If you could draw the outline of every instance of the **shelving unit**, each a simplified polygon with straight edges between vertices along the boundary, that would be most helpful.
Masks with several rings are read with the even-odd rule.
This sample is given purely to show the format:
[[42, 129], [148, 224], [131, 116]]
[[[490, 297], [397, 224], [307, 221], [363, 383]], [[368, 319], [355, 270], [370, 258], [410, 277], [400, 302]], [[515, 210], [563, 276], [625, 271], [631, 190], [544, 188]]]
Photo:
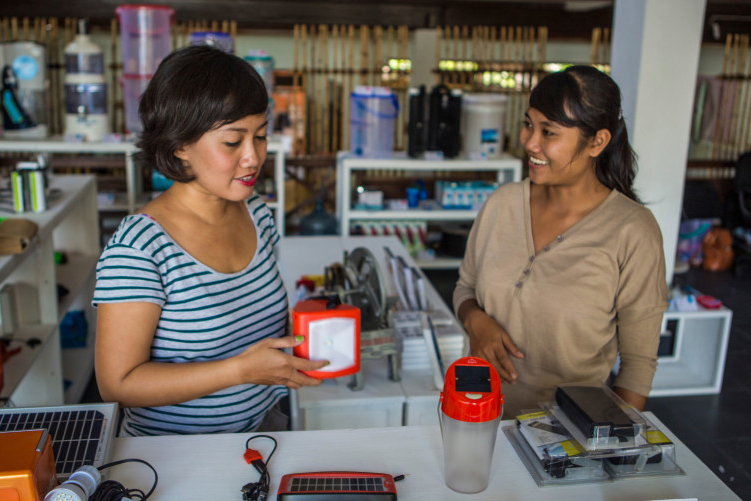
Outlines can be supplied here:
[[[100, 253], [95, 177], [90, 175], [54, 176], [51, 187], [57, 195], [49, 199], [49, 209], [41, 213], [25, 213], [11, 216], [33, 220], [39, 227], [38, 234], [23, 253], [0, 257], [0, 290], [4, 289], [17, 298], [12, 313], [17, 321], [12, 333], [2, 336], [10, 341], [9, 348], [22, 347], [21, 352], [7, 360], [3, 365], [5, 379], [0, 398], [16, 406], [58, 405], [78, 402], [92, 374], [95, 316], [90, 301], [94, 286], [96, 264]], [[84, 310], [89, 328], [86, 346], [81, 348], [60, 349], [59, 325], [66, 313], [75, 309]], [[67, 264], [55, 265], [54, 251], [64, 252], [68, 259]], [[57, 284], [63, 285], [69, 292], [59, 298]], [[3, 311], [3, 318], [7, 321], [9, 311]], [[37, 344], [29, 344], [28, 340], [38, 340]]]
[[682, 312], [668, 311], [663, 315], [662, 336], [672, 343], [669, 355], [659, 358], [650, 396], [670, 396], [708, 394], [718, 394], [721, 389], [732, 316], [732, 311], [724, 306], [718, 309], [703, 309], [691, 312]]
[[[473, 221], [477, 214], [477, 210], [422, 210], [418, 209], [398, 210], [358, 210], [353, 208], [353, 193], [352, 176], [353, 172], [374, 170], [413, 173], [418, 177], [421, 173], [425, 174], [459, 172], [496, 172], [496, 181], [500, 184], [521, 180], [521, 160], [505, 153], [500, 159], [471, 160], [467, 158], [436, 160], [425, 160], [409, 158], [404, 152], [376, 158], [357, 157], [347, 152], [340, 152], [337, 157], [337, 216], [340, 223], [340, 234], [344, 236], [349, 234], [350, 225], [353, 221], [384, 220], [420, 220], [437, 222], [460, 221]], [[459, 266], [460, 259], [438, 258], [433, 260], [419, 260], [418, 265], [422, 268], [454, 268]]]
[[[98, 204], [98, 210], [103, 213], [116, 212], [133, 213], [150, 199], [151, 193], [144, 193], [141, 172], [133, 158], [138, 149], [133, 143], [65, 142], [59, 137], [54, 137], [47, 140], [10, 140], [0, 139], [0, 152], [13, 153], [60, 154], [95, 154], [118, 155], [124, 156], [126, 193], [116, 193], [114, 203]], [[268, 153], [274, 156], [274, 179], [276, 194], [276, 200], [266, 204], [275, 212], [276, 222], [278, 230], [283, 236], [285, 222], [284, 211], [285, 195], [284, 191], [285, 165], [283, 146], [281, 141], [271, 138], [268, 143]]]
[[131, 214], [146, 201], [142, 188], [140, 172], [134, 161], [133, 156], [137, 150], [135, 144], [126, 142], [118, 143], [84, 142], [77, 143], [63, 141], [61, 137], [54, 137], [47, 140], [12, 140], [0, 139], [0, 152], [16, 153], [61, 154], [94, 154], [123, 155], [125, 162], [125, 169], [126, 193], [116, 196], [114, 203], [100, 206], [99, 211], [126, 211]]

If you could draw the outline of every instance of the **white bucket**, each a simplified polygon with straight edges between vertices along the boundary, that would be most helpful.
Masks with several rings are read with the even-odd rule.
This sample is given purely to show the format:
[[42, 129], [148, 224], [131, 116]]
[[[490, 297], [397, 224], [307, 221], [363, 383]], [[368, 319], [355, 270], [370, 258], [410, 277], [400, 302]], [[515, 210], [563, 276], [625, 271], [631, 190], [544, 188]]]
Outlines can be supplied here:
[[463, 95], [461, 119], [462, 152], [466, 155], [484, 153], [487, 158], [499, 158], [504, 148], [504, 127], [507, 96], [502, 94], [472, 93]]
[[394, 128], [399, 109], [399, 105], [395, 95], [388, 87], [371, 87], [359, 86], [351, 93], [350, 104], [350, 151], [356, 155], [365, 156], [371, 156], [393, 152]]

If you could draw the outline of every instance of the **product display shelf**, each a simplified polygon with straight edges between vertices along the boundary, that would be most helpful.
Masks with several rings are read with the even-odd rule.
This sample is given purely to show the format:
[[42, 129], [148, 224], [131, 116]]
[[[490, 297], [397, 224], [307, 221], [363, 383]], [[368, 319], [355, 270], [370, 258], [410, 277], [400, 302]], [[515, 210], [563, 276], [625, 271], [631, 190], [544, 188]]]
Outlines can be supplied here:
[[[380, 170], [385, 171], [407, 171], [416, 173], [455, 172], [477, 172], [490, 171], [496, 173], [496, 181], [500, 184], [521, 180], [521, 160], [505, 153], [499, 159], [475, 159], [463, 158], [428, 160], [410, 158], [403, 152], [375, 158], [353, 156], [350, 152], [339, 152], [337, 159], [337, 217], [340, 222], [340, 235], [348, 235], [352, 221], [385, 220], [418, 220], [432, 222], [473, 221], [477, 214], [478, 210], [458, 210], [448, 209], [426, 210], [417, 209], [399, 210], [358, 210], [354, 208], [352, 177], [354, 171]], [[454, 268], [459, 266], [460, 258], [439, 258], [432, 260], [419, 260], [418, 265], [423, 268]]]
[[671, 343], [670, 355], [660, 356], [650, 396], [670, 396], [708, 394], [718, 394], [721, 389], [733, 311], [723, 306], [718, 309], [708, 309], [702, 308], [698, 311], [683, 312], [669, 311], [663, 315], [662, 338]]
[[[94, 322], [90, 304], [94, 281], [94, 273], [100, 250], [97, 217], [95, 177], [88, 175], [54, 176], [51, 183], [52, 192], [59, 195], [49, 197], [49, 209], [41, 213], [26, 213], [10, 216], [30, 219], [37, 223], [40, 229], [27, 248], [20, 254], [0, 257], [0, 292], [3, 296], [2, 315], [10, 350], [21, 346], [21, 352], [7, 360], [3, 365], [5, 381], [0, 396], [11, 405], [20, 406], [54, 405], [77, 402], [90, 378], [93, 365]], [[59, 323], [70, 309], [82, 309], [89, 319], [89, 334], [85, 349], [60, 349]], [[68, 263], [55, 265], [54, 251], [63, 252]], [[58, 299], [58, 283], [68, 291]], [[70, 381], [68, 390], [64, 392], [64, 380]]]
[[[113, 193], [112, 198], [99, 204], [98, 210], [102, 212], [125, 212], [132, 214], [148, 201], [152, 195], [143, 191], [141, 170], [134, 160], [134, 155], [138, 150], [135, 144], [128, 142], [114, 143], [92, 142], [64, 142], [61, 137], [53, 137], [46, 140], [16, 140], [0, 139], [0, 152], [15, 153], [38, 153], [53, 154], [57, 153], [72, 154], [102, 154], [123, 155], [125, 159], [125, 171], [126, 193]], [[267, 152], [274, 155], [274, 168], [276, 201], [266, 203], [275, 213], [275, 221], [282, 235], [284, 234], [284, 190], [285, 162], [283, 146], [281, 141], [269, 138]]]
[[0, 139], [0, 152], [30, 153], [51, 154], [59, 153], [64, 154], [100, 154], [123, 155], [125, 160], [126, 194], [117, 194], [113, 203], [102, 204], [101, 211], [126, 211], [132, 214], [145, 200], [142, 190], [141, 177], [133, 156], [138, 149], [133, 143], [127, 142], [115, 143], [93, 142], [66, 142], [60, 137], [54, 137], [44, 140], [16, 140]]

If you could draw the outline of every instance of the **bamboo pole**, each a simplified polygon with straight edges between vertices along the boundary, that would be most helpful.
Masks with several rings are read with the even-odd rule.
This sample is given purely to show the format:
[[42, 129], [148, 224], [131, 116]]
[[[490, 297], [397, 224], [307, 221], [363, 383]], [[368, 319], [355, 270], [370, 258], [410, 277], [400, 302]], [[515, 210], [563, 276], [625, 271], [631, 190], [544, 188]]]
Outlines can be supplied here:
[[111, 108], [112, 112], [110, 118], [110, 125], [112, 132], [120, 132], [121, 130], [118, 125], [119, 107], [119, 100], [116, 98], [119, 96], [118, 73], [117, 63], [118, 57], [117, 45], [118, 41], [118, 26], [116, 18], [112, 18], [110, 22], [110, 82], [109, 97], [111, 104]]
[[732, 40], [732, 36], [728, 33], [726, 40], [721, 77], [721, 82], [718, 100], [719, 108], [716, 115], [715, 126], [713, 133], [713, 140], [710, 158], [717, 159], [720, 154], [719, 147], [719, 143], [721, 136], [722, 123], [725, 118], [724, 115], [724, 109], [726, 80], [726, 76], [730, 55]]
[[732, 70], [733, 84], [733, 93], [730, 111], [731, 115], [730, 120], [726, 158], [736, 159], [736, 144], [738, 140], [738, 130], [740, 127], [738, 120], [738, 113], [740, 105], [741, 93], [741, 79], [743, 71], [743, 66], [742, 57], [745, 61], [745, 57], [741, 43], [741, 35], [737, 32], [734, 36], [734, 45], [733, 49], [734, 57], [734, 65]]
[[321, 110], [323, 119], [322, 144], [324, 153], [330, 153], [330, 132], [329, 97], [329, 76], [330, 78], [328, 29], [328, 25], [321, 25], [319, 30], [321, 43], [321, 48], [320, 52], [321, 56], [322, 81], [322, 97]]
[[339, 106], [340, 102], [339, 91], [339, 25], [335, 24], [331, 30], [331, 45], [333, 49], [333, 72], [331, 80], [331, 151], [335, 152], [339, 151]]
[[344, 144], [345, 148], [349, 148], [351, 139], [350, 134], [351, 130], [350, 126], [351, 122], [351, 107], [350, 94], [354, 91], [355, 51], [355, 29], [354, 25], [349, 25], [347, 29], [348, 41], [348, 70], [347, 93], [344, 101], [345, 105], [345, 111], [344, 116], [346, 117], [345, 140]]
[[748, 67], [747, 63], [749, 44], [748, 35], [741, 35], [739, 40], [740, 46], [740, 55], [738, 67], [737, 82], [737, 124], [734, 145], [733, 158], [736, 158], [745, 151], [743, 147], [744, 145], [745, 132], [747, 125], [745, 113], [745, 104], [747, 96], [747, 89], [746, 82], [748, 71]]
[[320, 149], [318, 141], [320, 132], [318, 92], [319, 86], [318, 70], [319, 68], [317, 56], [316, 58], [318, 41], [317, 28], [314, 24], [309, 27], [310, 47], [310, 68], [309, 91], [309, 128], [311, 141], [310, 148], [312, 153], [317, 153]]
[[[744, 108], [742, 124], [744, 124], [745, 131], [742, 135], [741, 142], [741, 151], [748, 151], [751, 146], [751, 65], [751, 61], [747, 60], [744, 73], [744, 80], [743, 80], [745, 89]], [[751, 48], [749, 48], [749, 39], [751, 38], [749, 35], [745, 35], [745, 41], [746, 53], [751, 57]]]
[[361, 74], [360, 83], [362, 85], [371, 85], [369, 76], [371, 64], [370, 63], [369, 44], [370, 40], [370, 28], [366, 25], [361, 25], [360, 30], [360, 70]]
[[590, 49], [590, 64], [597, 64], [597, 53], [599, 45], [601, 33], [601, 29], [598, 27], [592, 29]]
[[308, 91], [308, 65], [307, 36], [308, 26], [303, 24], [301, 28], [301, 91], [303, 96], [304, 106], [304, 111], [301, 117], [304, 132], [302, 136], [302, 151], [304, 155], [310, 153], [310, 123], [309, 119], [310, 111], [310, 107]]
[[440, 68], [441, 57], [442, 51], [441, 52], [442, 44], [443, 30], [439, 25], [436, 28], [435, 57], [434, 70], [437, 73], [434, 73], [434, 85], [439, 84], [441, 80], [440, 73], [441, 69]]

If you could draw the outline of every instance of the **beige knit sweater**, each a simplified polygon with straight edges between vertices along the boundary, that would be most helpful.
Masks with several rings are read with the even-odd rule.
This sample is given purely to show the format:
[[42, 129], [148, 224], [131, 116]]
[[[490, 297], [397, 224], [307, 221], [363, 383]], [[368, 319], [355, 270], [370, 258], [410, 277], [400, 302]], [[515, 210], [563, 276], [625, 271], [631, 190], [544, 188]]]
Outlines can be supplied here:
[[668, 306], [662, 238], [659, 228], [650, 210], [614, 190], [599, 206], [535, 255], [530, 214], [530, 186], [528, 178], [522, 182], [503, 185], [486, 202], [472, 227], [453, 298], [455, 312], [467, 299], [476, 299], [481, 307], [505, 328], [524, 355], [524, 359], [511, 358], [518, 373], [517, 385], [504, 384], [502, 388], [505, 399], [504, 416], [511, 419], [522, 409], [536, 408], [540, 401], [550, 399], [554, 386], [564, 383], [606, 382], [619, 354], [620, 368], [614, 385], [648, 396], [656, 366], [662, 315]]

